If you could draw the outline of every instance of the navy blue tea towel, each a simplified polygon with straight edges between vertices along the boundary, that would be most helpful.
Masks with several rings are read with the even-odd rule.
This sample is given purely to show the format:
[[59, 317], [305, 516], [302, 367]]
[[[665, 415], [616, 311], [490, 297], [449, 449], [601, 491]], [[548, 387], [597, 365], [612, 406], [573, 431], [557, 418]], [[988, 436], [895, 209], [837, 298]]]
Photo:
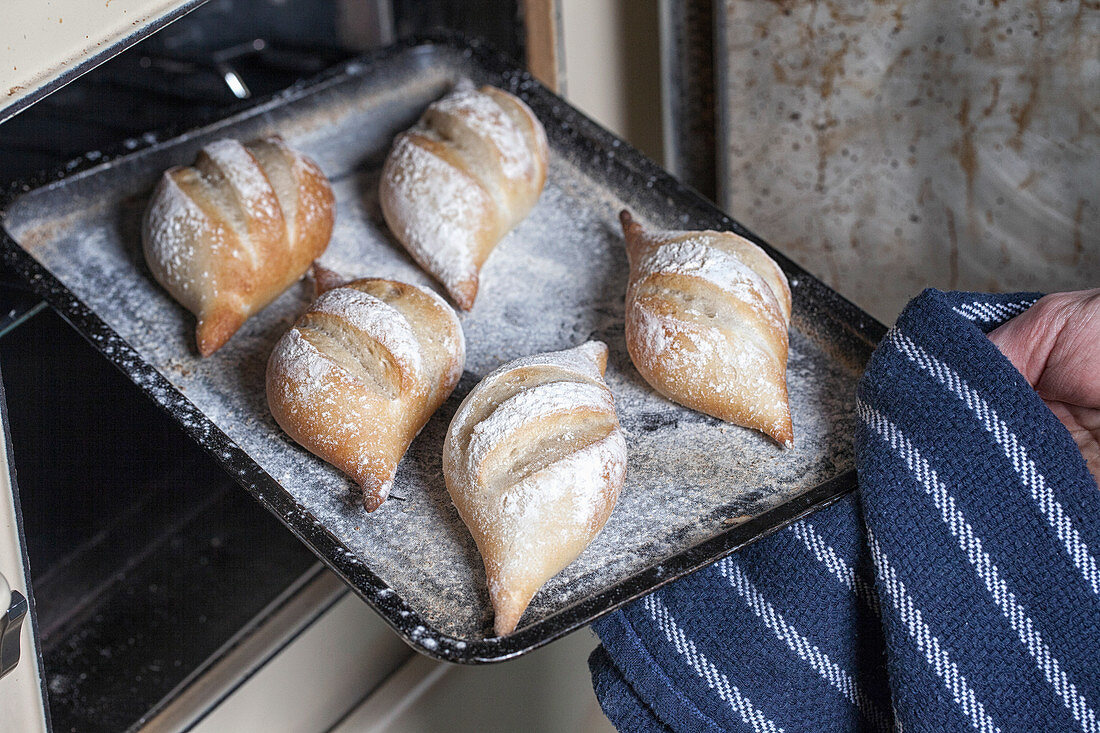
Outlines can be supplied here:
[[855, 443], [860, 492], [595, 623], [602, 644], [590, 658], [595, 689], [606, 714], [621, 731], [811, 731], [888, 730], [923, 731], [1100, 731], [1100, 493], [1069, 433], [984, 334], [1034, 304], [1038, 294], [991, 295], [927, 291], [911, 302], [876, 350], [859, 385], [855, 408], [859, 417]]

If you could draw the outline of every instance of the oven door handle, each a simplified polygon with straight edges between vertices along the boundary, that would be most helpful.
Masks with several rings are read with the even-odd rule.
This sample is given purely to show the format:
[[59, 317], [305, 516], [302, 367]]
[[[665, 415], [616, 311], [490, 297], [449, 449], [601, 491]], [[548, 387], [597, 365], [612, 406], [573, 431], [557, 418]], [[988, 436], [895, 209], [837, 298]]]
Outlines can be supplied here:
[[11, 590], [6, 578], [0, 573], [0, 598], [9, 597], [7, 609], [0, 618], [0, 679], [16, 668], [20, 658], [20, 635], [23, 621], [27, 614], [29, 607], [26, 597], [16, 590]]

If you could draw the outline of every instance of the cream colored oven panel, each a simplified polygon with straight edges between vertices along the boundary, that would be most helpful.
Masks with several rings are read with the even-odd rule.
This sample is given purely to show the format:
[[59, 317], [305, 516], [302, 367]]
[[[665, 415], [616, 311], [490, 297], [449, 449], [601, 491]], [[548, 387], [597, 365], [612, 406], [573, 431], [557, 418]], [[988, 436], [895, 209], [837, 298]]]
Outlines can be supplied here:
[[206, 0], [4, 0], [4, 22], [0, 24], [0, 123], [34, 102], [192, 9], [202, 4]]
[[0, 675], [0, 729], [30, 733], [45, 732], [47, 728], [36, 642], [29, 605], [30, 596], [21, 537], [21, 528], [15, 500], [15, 488], [11, 479], [10, 448], [6, 408], [3, 393], [0, 388], [0, 501]]

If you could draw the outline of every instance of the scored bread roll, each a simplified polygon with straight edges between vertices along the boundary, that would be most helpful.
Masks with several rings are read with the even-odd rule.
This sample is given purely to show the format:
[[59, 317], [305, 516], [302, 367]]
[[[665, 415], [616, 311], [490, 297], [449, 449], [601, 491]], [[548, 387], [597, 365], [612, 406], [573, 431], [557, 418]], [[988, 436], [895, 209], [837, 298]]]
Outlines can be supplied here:
[[155, 279], [179, 302], [198, 317], [196, 337], [199, 354], [207, 357], [223, 345], [251, 315], [262, 309], [305, 273], [311, 263], [326, 249], [333, 227], [334, 196], [327, 180], [315, 162], [288, 147], [280, 138], [274, 136], [244, 144], [228, 138], [208, 144], [200, 151], [193, 166], [171, 168], [164, 173], [146, 209], [142, 230], [144, 256]]
[[[462, 329], [452, 308], [433, 292], [404, 283], [380, 279], [361, 279], [324, 291], [275, 346], [267, 367], [267, 394], [270, 411], [282, 429], [299, 444], [352, 477], [362, 488], [365, 509], [375, 511], [388, 497], [398, 465], [412, 440], [451, 393], [461, 376], [465, 360], [465, 343]], [[334, 284], [324, 273], [317, 279], [321, 288]]]
[[788, 448], [792, 444], [793, 435], [786, 380], [791, 299], [788, 283], [779, 266], [758, 246], [731, 232], [703, 231], [647, 231], [624, 210], [620, 215], [630, 264], [625, 316], [626, 341], [631, 359], [642, 376], [660, 393], [678, 403], [735, 424], [760, 430]]
[[544, 130], [532, 111], [517, 97], [488, 85], [479, 89], [461, 87], [429, 106], [416, 126], [398, 136], [384, 166], [379, 189], [382, 212], [389, 228], [413, 258], [442, 284], [459, 307], [468, 310], [473, 306], [478, 290], [480, 270], [495, 245], [531, 211], [545, 184], [548, 160], [548, 146]]
[[477, 545], [484, 562], [497, 635], [511, 634], [536, 591], [577, 557], [603, 527], [618, 498], [626, 471], [626, 446], [615, 411], [612, 394], [603, 380], [608, 351], [603, 342], [591, 341], [573, 349], [525, 357], [503, 365], [483, 379], [462, 402], [449, 428], [444, 446], [443, 467], [448, 492]]

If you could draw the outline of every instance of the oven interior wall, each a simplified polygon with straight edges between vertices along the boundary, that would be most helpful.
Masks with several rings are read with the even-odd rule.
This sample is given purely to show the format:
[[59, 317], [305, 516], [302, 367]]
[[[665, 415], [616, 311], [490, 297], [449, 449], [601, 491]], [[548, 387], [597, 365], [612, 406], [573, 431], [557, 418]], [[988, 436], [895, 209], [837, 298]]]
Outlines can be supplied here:
[[310, 552], [217, 466], [153, 404], [54, 313], [44, 311], [0, 339], [0, 358], [7, 395], [12, 438], [51, 715], [55, 730], [127, 730], [317, 561]]

